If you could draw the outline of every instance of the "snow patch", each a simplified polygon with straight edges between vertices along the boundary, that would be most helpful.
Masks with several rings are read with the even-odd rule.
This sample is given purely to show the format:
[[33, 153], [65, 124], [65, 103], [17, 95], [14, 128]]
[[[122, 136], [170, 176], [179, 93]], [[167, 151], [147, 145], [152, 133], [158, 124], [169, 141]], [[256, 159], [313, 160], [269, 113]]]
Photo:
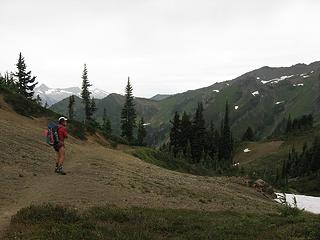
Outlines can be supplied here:
[[143, 126], [147, 126], [151, 124], [152, 123], [144, 123]]
[[289, 76], [282, 76], [278, 78], [276, 78], [269, 80], [261, 81], [261, 83], [266, 84], [268, 83], [275, 84], [286, 79], [293, 77], [295, 75], [291, 75]]
[[260, 77], [256, 77], [257, 80], [260, 80]]
[[[300, 73], [300, 77], [305, 78], [311, 77], [306, 73], [302, 73], [301, 75]], [[311, 73], [312, 73], [312, 72], [311, 71]]]
[[242, 151], [245, 153], [251, 152], [252, 151], [248, 148], [247, 148]]
[[256, 92], [252, 92], [253, 97], [254, 96], [259, 95], [259, 91], [254, 91]]
[[215, 92], [219, 93], [221, 91], [217, 90], [213, 90], [213, 92]]
[[[309, 212], [315, 213], [316, 214], [320, 214], [320, 197], [317, 197], [302, 195], [286, 194], [286, 199], [288, 203], [292, 206], [294, 205], [294, 201], [293, 199], [295, 196], [297, 203], [297, 207], [300, 209], [304, 209]], [[280, 202], [279, 196], [280, 197], [284, 195], [281, 193], [276, 193], [277, 197], [277, 199], [275, 199], [275, 201]]]
[[235, 111], [236, 110], [240, 107], [236, 105], [237, 106], [234, 106]]
[[240, 163], [238, 162], [236, 163], [234, 163], [233, 166], [235, 167], [240, 165]]
[[301, 87], [305, 85], [302, 83], [298, 83], [300, 84], [293, 84], [294, 87]]
[[283, 101], [279, 101], [274, 104], [278, 105], [285, 102]]

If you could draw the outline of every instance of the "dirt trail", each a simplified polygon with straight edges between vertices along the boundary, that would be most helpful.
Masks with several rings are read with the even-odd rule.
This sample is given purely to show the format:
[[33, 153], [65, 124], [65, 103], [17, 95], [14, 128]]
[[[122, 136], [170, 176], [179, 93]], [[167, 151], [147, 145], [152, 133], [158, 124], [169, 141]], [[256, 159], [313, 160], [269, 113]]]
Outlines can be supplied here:
[[47, 124], [46, 119], [32, 119], [20, 116], [6, 109], [0, 108], [0, 169], [1, 173], [0, 178], [1, 185], [0, 196], [0, 234], [8, 226], [10, 219], [18, 210], [31, 204], [38, 204], [46, 202], [69, 204], [81, 209], [96, 205], [114, 204], [120, 207], [135, 206], [161, 208], [182, 208], [215, 211], [228, 209], [249, 212], [272, 212], [275, 208], [274, 204], [268, 199], [246, 186], [245, 180], [238, 178], [214, 177], [204, 177], [174, 172], [144, 162], [120, 151], [109, 149], [98, 144], [91, 140], [83, 142], [70, 137], [66, 143], [66, 158], [65, 168], [68, 174], [64, 176], [54, 174], [54, 164], [55, 152], [44, 143], [42, 132]]

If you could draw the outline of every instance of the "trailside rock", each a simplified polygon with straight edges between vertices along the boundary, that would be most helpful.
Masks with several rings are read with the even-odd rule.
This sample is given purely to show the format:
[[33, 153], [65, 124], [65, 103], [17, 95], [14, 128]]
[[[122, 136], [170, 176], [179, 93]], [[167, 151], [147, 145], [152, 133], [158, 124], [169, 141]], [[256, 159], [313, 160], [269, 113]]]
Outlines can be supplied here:
[[253, 183], [253, 187], [258, 191], [266, 194], [272, 196], [273, 199], [274, 197], [275, 199], [276, 195], [272, 186], [263, 180], [262, 179], [258, 179]]

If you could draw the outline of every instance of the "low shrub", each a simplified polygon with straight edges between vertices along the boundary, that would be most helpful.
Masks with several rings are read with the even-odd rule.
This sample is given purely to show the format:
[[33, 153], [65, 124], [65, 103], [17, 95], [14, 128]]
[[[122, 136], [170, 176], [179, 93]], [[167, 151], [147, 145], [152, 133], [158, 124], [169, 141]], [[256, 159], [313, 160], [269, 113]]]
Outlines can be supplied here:
[[76, 210], [62, 206], [58, 205], [48, 204], [44, 204], [39, 206], [32, 205], [26, 208], [24, 208], [18, 211], [16, 215], [12, 218], [11, 223], [14, 224], [22, 223], [23, 224], [30, 224], [41, 223], [45, 221], [50, 221], [68, 223], [73, 223], [79, 220], [80, 219], [76, 211]]
[[4, 100], [13, 107], [14, 110], [18, 113], [24, 116], [31, 117], [31, 116], [36, 117], [49, 116], [53, 116], [55, 115], [52, 111], [42, 107], [34, 101], [32, 100], [27, 99], [24, 97], [20, 95], [15, 93], [10, 93], [12, 94], [5, 94]]

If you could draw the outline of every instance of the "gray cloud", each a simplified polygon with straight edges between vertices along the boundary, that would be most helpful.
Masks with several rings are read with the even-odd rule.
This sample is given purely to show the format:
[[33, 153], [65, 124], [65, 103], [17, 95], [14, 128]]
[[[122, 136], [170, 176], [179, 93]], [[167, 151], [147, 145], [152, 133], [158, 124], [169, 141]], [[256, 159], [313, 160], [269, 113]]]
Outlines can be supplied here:
[[243, 73], [265, 65], [278, 66], [291, 65], [300, 62], [309, 62], [319, 60], [320, 44], [320, 36], [317, 16], [320, 9], [320, 1], [312, 0], [298, 1], [280, 0], [258, 1], [250, 0], [234, 1], [184, 0], [130, 0], [86, 1], [2, 0], [0, 4], [0, 30], [1, 34], [0, 55], [0, 71], [13, 70], [20, 50], [25, 55], [27, 64], [40, 81], [54, 87], [80, 86], [83, 63], [87, 63], [89, 71], [89, 80], [96, 86], [110, 92], [122, 93], [125, 85], [127, 76], [131, 76], [136, 95], [149, 97], [157, 93], [174, 93], [210, 85], [215, 82], [231, 79]]

